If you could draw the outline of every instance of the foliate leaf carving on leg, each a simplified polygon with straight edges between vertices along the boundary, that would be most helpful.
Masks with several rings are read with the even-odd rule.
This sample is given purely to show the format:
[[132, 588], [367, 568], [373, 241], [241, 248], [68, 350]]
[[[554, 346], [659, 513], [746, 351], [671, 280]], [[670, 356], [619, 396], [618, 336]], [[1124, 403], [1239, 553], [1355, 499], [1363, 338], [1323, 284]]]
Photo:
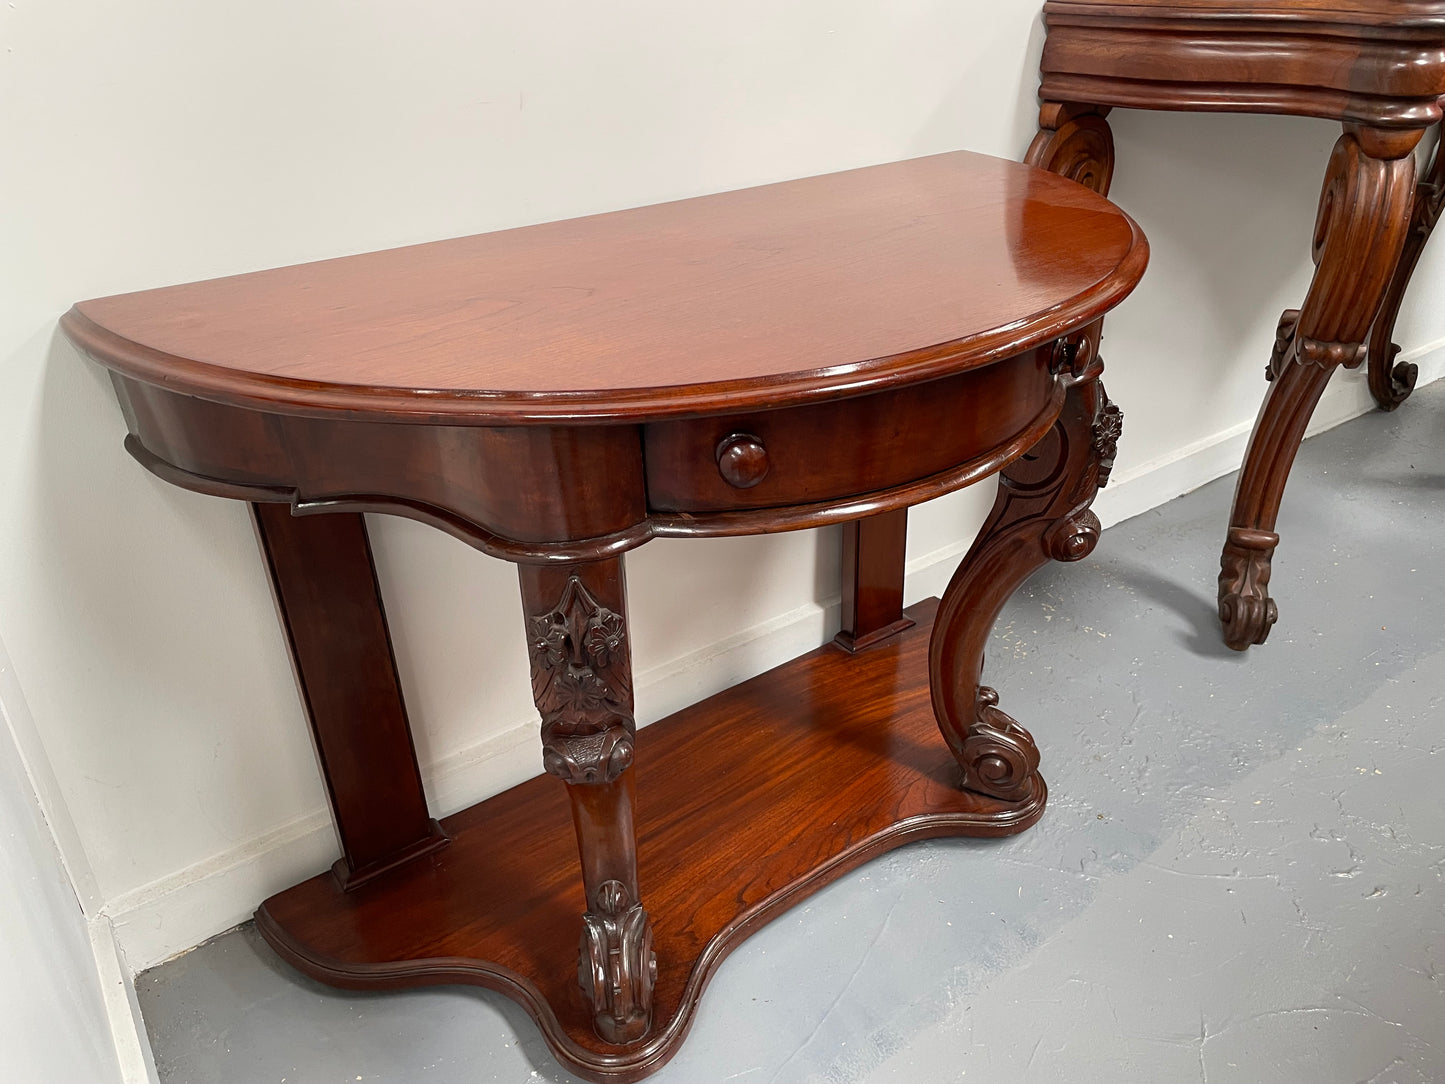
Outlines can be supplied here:
[[543, 721], [544, 765], [548, 772], [574, 783], [612, 782], [632, 763], [635, 725], [632, 715], [630, 678], [624, 617], [598, 603], [577, 576], [571, 576], [553, 609], [528, 618], [528, 639], [532, 668], [533, 696]]

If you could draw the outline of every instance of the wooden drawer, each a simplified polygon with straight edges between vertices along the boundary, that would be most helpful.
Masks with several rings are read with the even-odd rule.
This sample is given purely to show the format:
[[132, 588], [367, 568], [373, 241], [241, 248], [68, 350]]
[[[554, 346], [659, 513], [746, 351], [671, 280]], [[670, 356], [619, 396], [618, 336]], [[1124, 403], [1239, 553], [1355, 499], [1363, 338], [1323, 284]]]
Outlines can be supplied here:
[[949, 469], [996, 448], [1026, 428], [1049, 404], [1055, 379], [1049, 370], [1051, 345], [1011, 359], [945, 379], [869, 395], [808, 406], [648, 424], [642, 428], [649, 509], [661, 512], [707, 512], [824, 502], [892, 488]]

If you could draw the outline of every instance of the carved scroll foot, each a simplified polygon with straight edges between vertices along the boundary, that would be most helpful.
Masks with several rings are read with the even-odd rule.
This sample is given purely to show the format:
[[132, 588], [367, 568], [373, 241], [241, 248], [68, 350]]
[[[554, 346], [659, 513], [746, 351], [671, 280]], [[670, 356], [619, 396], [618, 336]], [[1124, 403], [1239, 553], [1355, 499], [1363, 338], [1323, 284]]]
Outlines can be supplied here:
[[979, 686], [977, 701], [978, 719], [968, 730], [959, 759], [964, 772], [964, 787], [1007, 801], [1016, 801], [1030, 797], [1034, 791], [1040, 760], [1037, 747], [1028, 731], [997, 707], [998, 693], [990, 687]]
[[622, 1045], [640, 1040], [650, 1028], [652, 992], [655, 985], [657, 964], [652, 948], [653, 935], [649, 917], [619, 880], [604, 881], [585, 915], [579, 958], [579, 987], [594, 1009], [594, 1029], [604, 1041]]
[[1388, 349], [1379, 365], [1381, 372], [1377, 376], [1373, 355], [1371, 359], [1370, 385], [1372, 393], [1380, 409], [1391, 412], [1408, 398], [1415, 388], [1418, 377], [1418, 364], [1394, 361], [1402, 349], [1399, 345], [1390, 343]]
[[649, 918], [639, 899], [634, 823], [634, 723], [631, 665], [625, 617], [625, 587], [620, 559], [563, 567], [519, 566], [528, 630], [534, 698], [542, 718], [543, 762], [546, 771], [567, 783], [586, 896], [578, 964], [578, 984], [592, 1007], [594, 1031], [606, 1042], [623, 1045], [641, 1040], [649, 1032], [657, 967]]
[[1243, 651], [1252, 645], [1263, 644], [1278, 617], [1277, 605], [1268, 593], [1272, 556], [1280, 538], [1273, 532], [1231, 528], [1222, 554], [1219, 581], [1219, 613], [1226, 645], [1235, 651]]
[[1369, 387], [1380, 408], [1387, 411], [1395, 409], [1413, 392], [1418, 375], [1418, 367], [1412, 363], [1396, 362], [1401, 348], [1392, 341], [1400, 308], [1418, 262], [1445, 206], [1445, 155], [1438, 139], [1428, 173], [1415, 188], [1412, 206], [1409, 232], [1370, 335], [1369, 346]]

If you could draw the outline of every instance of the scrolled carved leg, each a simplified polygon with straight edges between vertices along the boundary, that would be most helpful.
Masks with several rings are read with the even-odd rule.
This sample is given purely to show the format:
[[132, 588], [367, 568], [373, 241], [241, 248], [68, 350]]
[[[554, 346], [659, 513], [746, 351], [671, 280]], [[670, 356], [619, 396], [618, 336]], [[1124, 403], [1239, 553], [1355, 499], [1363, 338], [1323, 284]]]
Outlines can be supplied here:
[[930, 643], [930, 679], [933, 705], [942, 735], [962, 767], [965, 787], [1008, 801], [1026, 800], [1039, 788], [1037, 747], [1027, 731], [998, 707], [998, 693], [980, 683], [985, 647], [994, 623], [1005, 602], [1030, 574], [1050, 560], [1077, 561], [1090, 554], [1097, 543], [1101, 526], [1089, 506], [1112, 467], [1123, 418], [1096, 380], [1101, 367], [1090, 365], [1069, 390], [1060, 419], [1036, 446], [1001, 472], [995, 505], [979, 536], [953, 576], [941, 601]]
[[656, 971], [650, 920], [642, 905], [638, 882], [634, 822], [634, 723], [630, 650], [627, 640], [625, 588], [621, 559], [559, 567], [519, 565], [528, 638], [534, 699], [542, 718], [544, 769], [567, 783], [586, 893], [578, 968], [579, 983], [593, 1010], [593, 1025], [600, 1039], [619, 1045], [638, 1041], [649, 1032]]
[[1386, 133], [1347, 129], [1332, 153], [1320, 203], [1313, 248], [1316, 271], [1303, 307], [1283, 314], [1267, 374], [1270, 382], [1239, 476], [1219, 578], [1219, 612], [1226, 644], [1237, 651], [1264, 642], [1279, 613], [1268, 591], [1272, 555], [1280, 537], [1274, 532], [1284, 488], [1311, 416], [1334, 370], [1364, 362], [1367, 337], [1408, 233], [1415, 171], [1409, 152], [1421, 133]]
[[1040, 128], [1025, 157], [1027, 163], [1067, 177], [1107, 197], [1114, 167], [1114, 146], [1112, 132], [1106, 120], [1108, 108], [1070, 103], [1044, 102], [1040, 112]]
[[[978, 685], [962, 746], [949, 741], [965, 770], [966, 786], [1003, 799], [1023, 799], [1031, 792], [1039, 762], [1038, 750], [1027, 731], [998, 707], [998, 693], [990, 687]], [[1108, 196], [1115, 165], [1113, 134], [1106, 118], [1110, 108], [1076, 103], [1043, 102], [1040, 111], [1039, 130], [1026, 153], [1025, 162], [1076, 181], [1102, 196]], [[1086, 557], [1096, 545], [1100, 529], [1097, 518], [1086, 508], [1097, 489], [1107, 485], [1122, 425], [1122, 414], [1093, 383], [1086, 397], [1094, 404], [1089, 444], [1094, 459], [1092, 483], [1082, 478], [1083, 505], [1048, 523], [1039, 539], [1042, 556], [1025, 543], [1016, 576], [981, 627], [986, 637], [1004, 601], [1028, 575], [1050, 559], [1072, 561]], [[1010, 529], [1019, 523], [1021, 510], [1039, 503], [1024, 479], [1030, 468], [1017, 465], [1000, 478], [999, 499], [980, 539], [1014, 537]], [[1060, 342], [1070, 367], [1081, 373], [1089, 367], [1103, 327], [1099, 321], [1081, 342]], [[1062, 436], [1044, 438], [1061, 469], [1068, 463], [1067, 429]], [[940, 709], [937, 666], [954, 664], [935, 661], [935, 713], [958, 710], [961, 688], [947, 699], [949, 707]], [[983, 664], [980, 642], [976, 662], [969, 665], [976, 684]], [[1040, 451], [1034, 448], [1021, 462], [1039, 462]], [[977, 543], [958, 571], [963, 572], [980, 548]], [[941, 653], [935, 632], [934, 658]], [[1075, 452], [1081, 446], [1078, 432], [1074, 434]]]
[[1438, 139], [1427, 175], [1415, 187], [1409, 232], [1370, 335], [1368, 365], [1369, 387], [1380, 408], [1387, 411], [1394, 409], [1410, 395], [1414, 388], [1419, 368], [1412, 363], [1395, 362], [1401, 348], [1393, 342], [1394, 329], [1402, 302], [1414, 271], [1445, 205], [1445, 150]]
[[1272, 556], [1280, 538], [1275, 532], [1231, 527], [1223, 549], [1219, 579], [1219, 613], [1227, 646], [1240, 651], [1250, 644], [1263, 643], [1278, 617], [1277, 604], [1268, 594]]

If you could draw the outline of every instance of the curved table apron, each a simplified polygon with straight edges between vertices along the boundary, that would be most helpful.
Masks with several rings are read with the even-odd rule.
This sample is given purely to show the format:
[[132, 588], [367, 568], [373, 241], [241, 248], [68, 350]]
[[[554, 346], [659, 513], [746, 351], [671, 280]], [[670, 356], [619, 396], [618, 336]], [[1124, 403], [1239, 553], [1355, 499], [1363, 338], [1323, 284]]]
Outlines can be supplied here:
[[[528, 1008], [560, 1062], [590, 1080], [637, 1080], [676, 1052], [714, 968], [754, 928], [867, 858], [914, 838], [1017, 833], [1042, 815], [1046, 794], [1034, 742], [980, 682], [985, 642], [1001, 605], [1037, 566], [1089, 554], [1100, 529], [1088, 506], [1111, 466], [1121, 418], [1099, 385], [1098, 322], [1139, 280], [1148, 249], [1132, 221], [1082, 186], [1025, 166], [959, 153], [576, 220], [82, 303], [63, 320], [69, 338], [112, 372], [136, 459], [167, 482], [252, 503], [343, 849], [334, 869], [268, 899], [257, 912], [258, 930], [295, 967], [329, 984], [360, 988], [467, 982], [501, 991]], [[362, 514], [382, 511], [421, 520], [518, 565], [546, 774], [437, 823], [427, 811]], [[635, 727], [623, 554], [653, 537], [751, 534], [844, 524], [843, 627], [835, 642], [639, 731]], [[906, 507], [1002, 471], [996, 506], [941, 599], [902, 609]]]

